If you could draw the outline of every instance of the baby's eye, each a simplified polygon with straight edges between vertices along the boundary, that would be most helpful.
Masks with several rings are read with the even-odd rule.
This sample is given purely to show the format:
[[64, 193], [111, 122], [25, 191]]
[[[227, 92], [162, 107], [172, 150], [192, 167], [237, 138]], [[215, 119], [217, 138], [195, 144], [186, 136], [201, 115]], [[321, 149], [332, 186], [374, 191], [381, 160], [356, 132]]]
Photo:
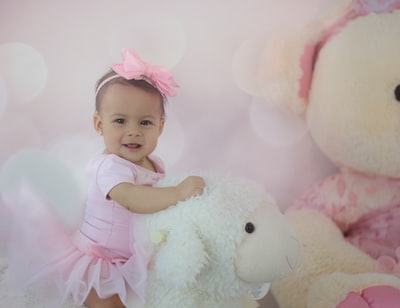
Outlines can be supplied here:
[[121, 118], [117, 118], [119, 119], [116, 119], [113, 121], [119, 124], [124, 124], [125, 122], [125, 120]]
[[145, 125], [145, 126], [153, 124], [152, 123], [152, 122], [148, 120], [142, 120], [141, 122], [140, 120], [140, 125]]

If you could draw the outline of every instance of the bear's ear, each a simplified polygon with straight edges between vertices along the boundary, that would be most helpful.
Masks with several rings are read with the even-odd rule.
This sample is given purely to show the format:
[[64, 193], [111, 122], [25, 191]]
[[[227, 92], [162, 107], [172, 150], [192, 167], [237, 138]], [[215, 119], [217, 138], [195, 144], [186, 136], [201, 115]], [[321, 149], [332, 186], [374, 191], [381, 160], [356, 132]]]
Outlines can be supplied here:
[[180, 224], [170, 229], [165, 242], [161, 244], [161, 246], [157, 253], [155, 261], [154, 268], [157, 278], [174, 288], [182, 288], [196, 283], [197, 276], [208, 263], [209, 259], [208, 255], [205, 249], [204, 245], [195, 228], [192, 224]]
[[300, 115], [304, 114], [308, 104], [309, 92], [311, 87], [314, 67], [318, 57], [319, 50], [324, 43], [324, 39], [330, 34], [326, 32], [347, 9], [348, 11], [348, 5], [338, 8], [322, 18], [317, 19], [299, 28], [289, 29], [284, 32], [278, 33], [265, 44], [262, 53], [260, 62], [259, 73], [260, 82], [263, 96], [268, 103], [287, 109]]
[[320, 25], [299, 33], [281, 34], [276, 38], [271, 38], [266, 44], [262, 54], [260, 70], [259, 74], [262, 86], [262, 94], [268, 103], [279, 106], [301, 115], [304, 113], [308, 103], [308, 92], [311, 86], [313, 66], [314, 62], [319, 40], [321, 36]]

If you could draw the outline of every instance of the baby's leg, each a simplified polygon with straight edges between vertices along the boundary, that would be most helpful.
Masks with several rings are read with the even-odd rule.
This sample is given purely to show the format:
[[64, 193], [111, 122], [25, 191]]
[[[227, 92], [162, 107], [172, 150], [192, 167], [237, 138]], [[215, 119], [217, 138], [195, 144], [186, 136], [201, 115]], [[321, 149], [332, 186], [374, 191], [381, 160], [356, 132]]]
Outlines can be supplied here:
[[120, 300], [118, 295], [116, 294], [108, 298], [103, 299], [98, 296], [97, 292], [93, 289], [92, 289], [89, 294], [85, 302], [85, 305], [89, 308], [123, 308], [125, 307]]

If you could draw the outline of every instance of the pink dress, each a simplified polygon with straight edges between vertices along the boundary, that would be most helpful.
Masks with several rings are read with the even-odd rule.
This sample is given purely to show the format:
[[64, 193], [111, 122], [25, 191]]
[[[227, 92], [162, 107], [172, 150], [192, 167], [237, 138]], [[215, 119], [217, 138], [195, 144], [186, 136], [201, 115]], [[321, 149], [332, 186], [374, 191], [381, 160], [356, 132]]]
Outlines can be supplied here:
[[[13, 229], [10, 233], [9, 261], [8, 280], [16, 286], [27, 286], [34, 287], [44, 301], [45, 307], [58, 307], [71, 296], [76, 304], [83, 304], [90, 290], [94, 288], [101, 297], [108, 297], [117, 293], [125, 306], [138, 307], [144, 303], [145, 289], [147, 274], [147, 265], [151, 256], [152, 246], [140, 215], [131, 212], [108, 198], [109, 191], [119, 183], [129, 182], [138, 185], [153, 185], [164, 176], [164, 167], [159, 159], [151, 157], [157, 172], [152, 172], [115, 155], [111, 154], [98, 156], [89, 163], [87, 171], [90, 180], [85, 214], [79, 230], [70, 231], [57, 216], [49, 205], [30, 193], [22, 193], [22, 198], [11, 207], [16, 213]], [[31, 210], [26, 211], [22, 200], [29, 199]]]

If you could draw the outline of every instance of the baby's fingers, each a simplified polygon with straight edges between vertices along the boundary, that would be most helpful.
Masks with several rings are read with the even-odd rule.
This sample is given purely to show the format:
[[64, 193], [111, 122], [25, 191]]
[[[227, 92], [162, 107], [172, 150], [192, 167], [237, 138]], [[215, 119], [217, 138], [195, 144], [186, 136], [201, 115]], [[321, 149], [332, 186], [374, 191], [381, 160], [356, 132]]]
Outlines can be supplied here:
[[205, 186], [205, 182], [203, 178], [201, 177], [195, 177], [194, 182], [194, 195], [198, 196], [199, 195], [203, 194], [203, 193]]

